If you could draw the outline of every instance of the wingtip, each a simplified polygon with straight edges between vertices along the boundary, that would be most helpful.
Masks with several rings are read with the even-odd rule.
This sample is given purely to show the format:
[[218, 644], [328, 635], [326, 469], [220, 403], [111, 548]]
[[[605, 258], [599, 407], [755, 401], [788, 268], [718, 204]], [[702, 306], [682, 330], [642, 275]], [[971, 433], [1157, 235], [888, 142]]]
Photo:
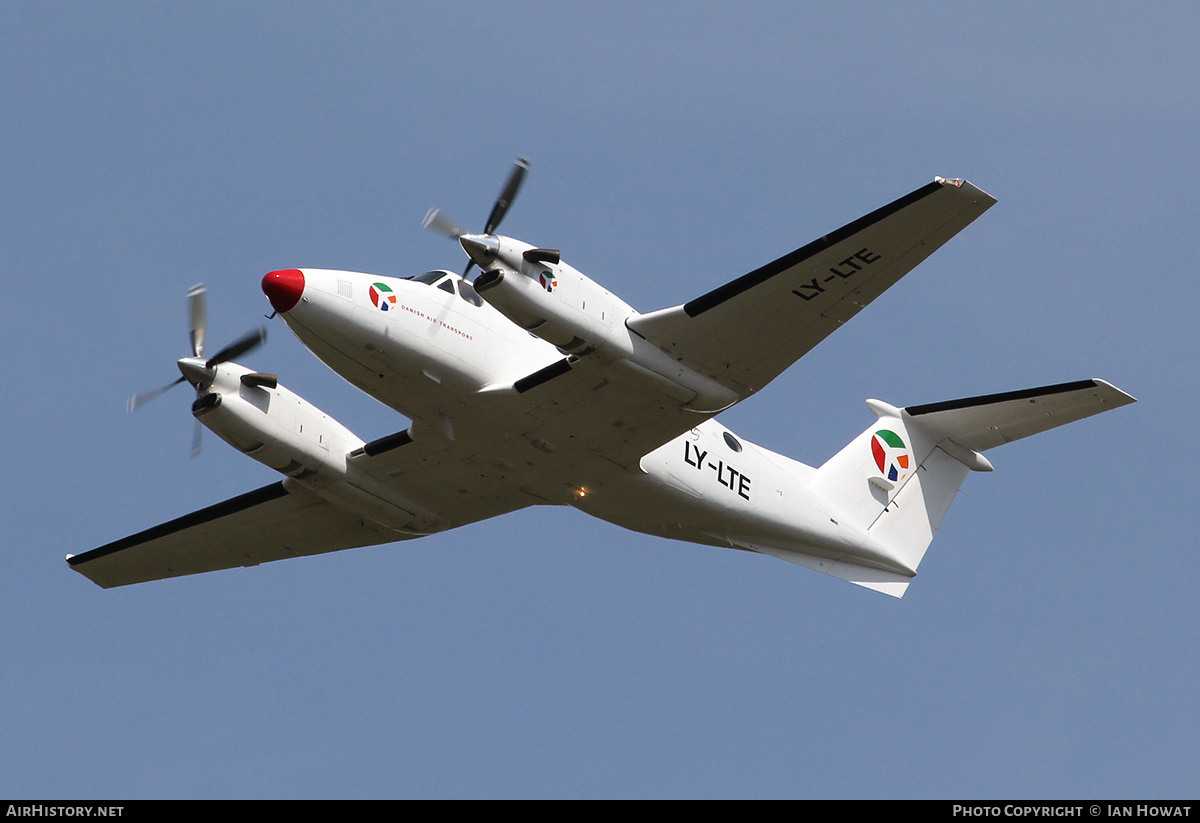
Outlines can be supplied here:
[[1108, 401], [1118, 406], [1122, 405], [1126, 405], [1138, 402], [1137, 398], [1133, 396], [1109, 382], [1099, 378], [1092, 378], [1092, 381], [1097, 387], [1106, 389], [1114, 396]]
[[973, 184], [965, 178], [946, 178], [939, 176], [935, 176], [934, 182], [943, 186], [957, 188], [973, 194], [979, 198], [983, 198], [987, 203], [989, 207], [996, 203], [996, 198], [981, 189]]

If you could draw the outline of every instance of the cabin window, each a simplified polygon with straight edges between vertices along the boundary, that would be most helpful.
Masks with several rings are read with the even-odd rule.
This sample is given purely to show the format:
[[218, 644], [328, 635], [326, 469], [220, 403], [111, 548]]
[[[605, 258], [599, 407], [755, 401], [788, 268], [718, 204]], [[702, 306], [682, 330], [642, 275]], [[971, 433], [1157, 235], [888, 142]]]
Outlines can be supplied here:
[[727, 445], [733, 452], [738, 453], [742, 452], [743, 448], [741, 443], [731, 434], [728, 432], [724, 432], [723, 437]]

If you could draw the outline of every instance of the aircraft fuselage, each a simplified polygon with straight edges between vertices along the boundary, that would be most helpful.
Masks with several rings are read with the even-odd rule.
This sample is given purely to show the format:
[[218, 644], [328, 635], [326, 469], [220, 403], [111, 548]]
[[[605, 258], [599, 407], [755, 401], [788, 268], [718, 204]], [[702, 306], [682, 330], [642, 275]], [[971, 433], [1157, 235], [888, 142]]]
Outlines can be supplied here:
[[[725, 547], [741, 547], [743, 543], [801, 546], [835, 556], [861, 550], [866, 533], [845, 526], [804, 488], [814, 468], [752, 444], [711, 420], [711, 413], [683, 412], [676, 426], [686, 431], [647, 453], [637, 466], [620, 466], [568, 442], [549, 441], [540, 436], [500, 444], [490, 438], [495, 431], [520, 431], [527, 407], [509, 401], [516, 396], [514, 382], [564, 359], [563, 351], [517, 326], [475, 295], [468, 282], [451, 272], [431, 272], [416, 279], [398, 279], [350, 272], [304, 269], [302, 296], [282, 317], [293, 332], [322, 361], [355, 386], [414, 421], [439, 421], [414, 426], [413, 437], [477, 441], [480, 453], [488, 453], [479, 470], [503, 474], [505, 482], [515, 482], [541, 502], [568, 505], [628, 529], [681, 540]], [[545, 429], [541, 417], [529, 416], [523, 428], [539, 433]], [[890, 569], [904, 570], [886, 557], [877, 559]]]

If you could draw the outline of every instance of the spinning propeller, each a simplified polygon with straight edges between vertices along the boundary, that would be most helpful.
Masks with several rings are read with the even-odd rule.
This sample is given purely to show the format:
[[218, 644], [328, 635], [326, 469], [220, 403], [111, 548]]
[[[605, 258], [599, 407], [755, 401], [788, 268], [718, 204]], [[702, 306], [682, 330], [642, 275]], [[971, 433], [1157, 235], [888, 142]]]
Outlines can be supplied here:
[[[181, 372], [181, 377], [163, 386], [131, 397], [127, 402], [127, 413], [133, 412], [182, 382], [188, 382], [196, 389], [198, 402], [204, 395], [204, 391], [216, 377], [216, 366], [250, 352], [266, 341], [266, 330], [264, 326], [247, 334], [220, 350], [210, 358], [204, 359], [204, 348], [206, 332], [206, 287], [202, 284], [197, 284], [188, 291], [187, 298], [192, 356], [179, 359], [177, 365]], [[194, 433], [192, 455], [196, 456], [200, 449], [201, 424], [197, 421]]]
[[460, 242], [471, 259], [464, 270], [464, 278], [476, 263], [476, 254], [485, 255], [490, 247], [496, 245], [492, 236], [502, 221], [520, 189], [525, 175], [529, 168], [529, 161], [523, 157], [519, 157], [491, 211], [482, 233], [477, 235], [466, 232], [440, 210], [436, 208], [429, 210], [423, 222], [423, 226], [434, 230]]

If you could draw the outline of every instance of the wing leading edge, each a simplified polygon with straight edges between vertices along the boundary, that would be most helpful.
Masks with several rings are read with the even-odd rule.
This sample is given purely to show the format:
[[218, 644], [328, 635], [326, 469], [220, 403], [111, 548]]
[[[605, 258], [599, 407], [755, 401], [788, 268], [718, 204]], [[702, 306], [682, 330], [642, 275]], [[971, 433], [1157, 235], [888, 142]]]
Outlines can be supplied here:
[[903, 411], [907, 418], [969, 450], [979, 452], [1135, 402], [1135, 398], [1104, 380], [1092, 379], [1080, 381], [930, 404], [906, 407]]
[[343, 511], [305, 489], [280, 481], [81, 554], [68, 556], [67, 564], [103, 588], [108, 588], [223, 569], [251, 566], [276, 560], [391, 542], [409, 537]]
[[886, 290], [996, 202], [991, 196], [966, 181], [939, 179], [780, 258], [683, 305], [646, 314], [629, 321], [629, 328], [698, 369], [740, 392], [743, 398], [756, 392]]

